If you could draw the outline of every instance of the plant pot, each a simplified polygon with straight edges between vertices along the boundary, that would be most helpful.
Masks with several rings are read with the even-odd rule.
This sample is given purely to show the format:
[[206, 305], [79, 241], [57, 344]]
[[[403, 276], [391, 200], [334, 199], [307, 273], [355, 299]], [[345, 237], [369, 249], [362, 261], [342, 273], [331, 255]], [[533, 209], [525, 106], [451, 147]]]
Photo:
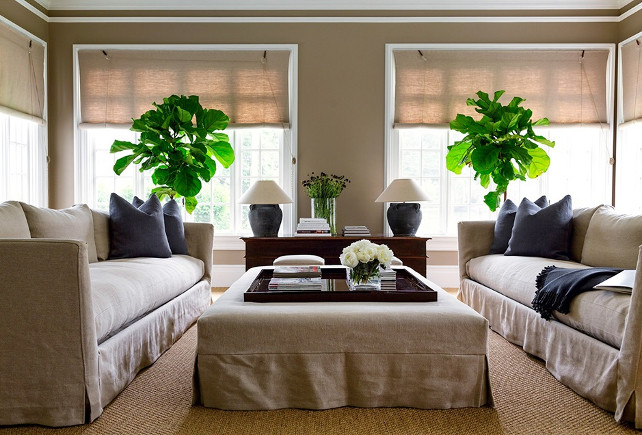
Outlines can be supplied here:
[[347, 280], [350, 290], [381, 290], [381, 265], [376, 261], [372, 262], [366, 263], [359, 263], [356, 267], [347, 269]]
[[332, 235], [337, 235], [336, 226], [336, 198], [311, 198], [311, 202], [312, 218], [322, 218], [326, 219], [330, 227], [330, 231]]

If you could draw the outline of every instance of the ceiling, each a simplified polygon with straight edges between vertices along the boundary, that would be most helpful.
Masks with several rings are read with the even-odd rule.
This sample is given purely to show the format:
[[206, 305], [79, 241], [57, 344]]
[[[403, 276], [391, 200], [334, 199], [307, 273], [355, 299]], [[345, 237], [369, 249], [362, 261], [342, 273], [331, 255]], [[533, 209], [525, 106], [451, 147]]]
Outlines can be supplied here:
[[396, 1], [384, 0], [34, 0], [49, 10], [239, 10], [421, 10], [425, 11], [436, 10], [574, 10], [607, 9], [619, 10], [635, 0], [400, 0]]

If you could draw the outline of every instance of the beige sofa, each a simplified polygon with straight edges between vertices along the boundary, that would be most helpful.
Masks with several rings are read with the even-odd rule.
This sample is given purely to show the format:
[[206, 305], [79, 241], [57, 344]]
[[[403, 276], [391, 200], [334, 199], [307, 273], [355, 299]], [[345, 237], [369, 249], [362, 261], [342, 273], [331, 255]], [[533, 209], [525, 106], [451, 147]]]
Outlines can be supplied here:
[[[633, 421], [638, 429], [642, 426], [642, 245], [642, 216], [617, 215], [610, 206], [575, 210], [573, 214], [571, 243], [571, 262], [535, 257], [488, 255], [493, 239], [494, 221], [461, 222], [458, 226], [460, 288], [458, 297], [488, 319], [492, 329], [530, 353], [544, 360], [547, 368], [559, 381], [602, 408], [615, 413], [616, 420]], [[547, 265], [572, 268], [595, 266], [618, 267], [637, 270], [632, 296], [608, 291], [592, 291], [580, 294], [573, 299], [568, 315], [554, 311], [554, 320], [546, 321], [532, 309], [531, 302], [535, 294], [537, 274]]]
[[193, 324], [210, 303], [213, 229], [211, 224], [184, 223], [189, 255], [175, 255], [169, 258], [139, 258], [107, 260], [109, 252], [109, 219], [106, 214], [90, 210], [85, 204], [61, 211], [41, 209], [17, 202], [0, 203], [0, 368], [0, 425], [33, 424], [61, 426], [91, 422], [101, 414], [104, 407], [124, 389], [141, 369], [151, 364]]

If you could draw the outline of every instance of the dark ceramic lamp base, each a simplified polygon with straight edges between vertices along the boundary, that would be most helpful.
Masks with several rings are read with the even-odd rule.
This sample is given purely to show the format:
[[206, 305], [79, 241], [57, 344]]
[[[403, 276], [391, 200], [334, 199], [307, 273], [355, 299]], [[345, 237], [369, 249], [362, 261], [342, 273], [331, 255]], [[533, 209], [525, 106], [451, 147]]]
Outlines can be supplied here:
[[282, 210], [278, 204], [251, 204], [248, 217], [254, 237], [277, 237], [282, 220]]
[[392, 231], [394, 236], [415, 236], [422, 219], [422, 214], [419, 203], [391, 203], [387, 211], [387, 215], [388, 223]]

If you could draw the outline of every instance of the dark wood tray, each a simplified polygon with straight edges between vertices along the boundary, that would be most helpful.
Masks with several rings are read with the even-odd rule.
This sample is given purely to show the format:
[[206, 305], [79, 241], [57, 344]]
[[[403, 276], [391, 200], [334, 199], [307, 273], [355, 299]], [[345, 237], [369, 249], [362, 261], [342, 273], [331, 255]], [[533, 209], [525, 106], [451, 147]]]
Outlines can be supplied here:
[[249, 302], [429, 302], [437, 300], [437, 292], [418, 279], [404, 268], [396, 269], [396, 291], [349, 290], [346, 280], [346, 268], [322, 268], [322, 279], [330, 280], [327, 284], [328, 290], [321, 291], [301, 290], [274, 291], [267, 288], [273, 273], [273, 269], [265, 269], [261, 271], [244, 295], [244, 301]]

